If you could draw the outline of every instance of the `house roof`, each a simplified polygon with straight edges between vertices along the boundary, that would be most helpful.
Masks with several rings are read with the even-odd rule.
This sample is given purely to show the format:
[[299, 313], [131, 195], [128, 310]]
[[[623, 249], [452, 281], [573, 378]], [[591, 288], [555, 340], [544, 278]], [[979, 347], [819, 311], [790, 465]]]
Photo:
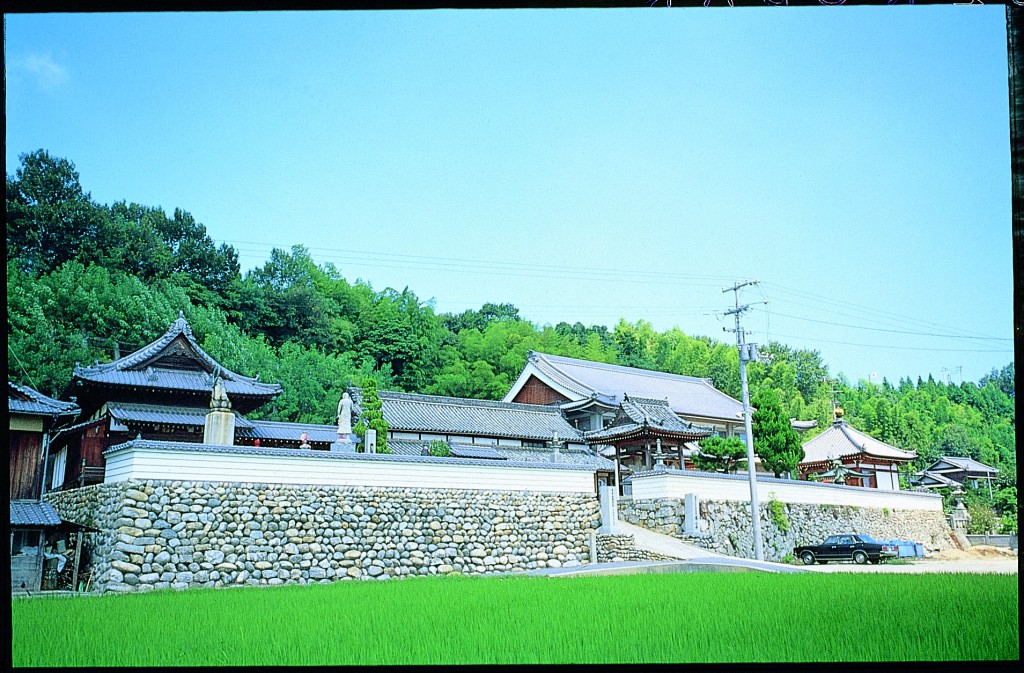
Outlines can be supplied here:
[[[186, 319], [180, 312], [178, 319], [174, 321], [162, 337], [138, 350], [113, 362], [86, 367], [76, 365], [73, 372], [72, 385], [82, 382], [118, 387], [133, 387], [164, 391], [179, 391], [206, 392], [212, 389], [214, 372], [219, 373], [225, 390], [230, 395], [271, 399], [283, 390], [279, 384], [259, 383], [257, 379], [244, 376], [223, 367], [199, 346]], [[65, 394], [72, 392], [70, 387]]]
[[47, 396], [27, 386], [20, 386], [8, 380], [9, 396], [9, 412], [27, 415], [50, 416], [76, 416], [80, 411], [79, 406], [73, 402], [61, 401]]
[[47, 502], [19, 500], [10, 500], [10, 526], [55, 527], [60, 526], [61, 520], [54, 507]]
[[735, 422], [741, 418], [742, 403], [715, 388], [708, 379], [680, 375], [596, 362], [530, 351], [524, 370], [504, 399], [511, 401], [531, 376], [535, 376], [568, 397], [571, 404], [586, 398], [593, 398], [608, 405], [615, 406], [621, 402], [624, 395], [667, 400], [672, 411], [678, 414]]
[[918, 457], [915, 452], [903, 450], [887, 444], [853, 428], [845, 420], [841, 419], [834, 422], [832, 426], [816, 437], [803, 444], [805, 456], [800, 464], [806, 464], [852, 456], [862, 455], [898, 461], [907, 461]]
[[942, 456], [925, 470], [932, 473], [943, 472], [957, 472], [962, 471], [971, 474], [981, 473], [984, 474], [998, 474], [999, 470], [993, 467], [986, 465], [968, 457], [948, 456]]
[[[382, 404], [382, 412], [390, 430], [424, 432], [453, 435], [495, 437], [534, 440], [550, 440], [555, 435], [564, 440], [583, 443], [583, 433], [569, 424], [558, 407], [387, 391], [378, 391]], [[352, 388], [350, 393], [356, 405], [361, 405], [362, 389]]]
[[289, 440], [300, 441], [301, 435], [306, 432], [308, 442], [325, 443], [333, 443], [339, 439], [337, 426], [331, 425], [253, 420], [243, 427], [236, 426], [236, 437], [255, 439]]
[[631, 396], [625, 393], [614, 421], [606, 428], [585, 433], [585, 437], [589, 442], [600, 443], [610, 443], [647, 435], [658, 437], [670, 437], [691, 440], [709, 437], [714, 433], [714, 429], [708, 426], [697, 425], [680, 419], [669, 406], [668, 401]]

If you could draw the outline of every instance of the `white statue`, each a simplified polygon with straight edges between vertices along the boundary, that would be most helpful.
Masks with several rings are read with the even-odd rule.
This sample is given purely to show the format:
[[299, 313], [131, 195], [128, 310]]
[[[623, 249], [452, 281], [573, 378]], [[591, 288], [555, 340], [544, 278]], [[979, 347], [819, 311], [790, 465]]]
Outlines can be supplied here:
[[337, 419], [338, 417], [338, 431], [339, 437], [346, 438], [352, 433], [351, 415], [352, 401], [347, 390], [339, 401]]

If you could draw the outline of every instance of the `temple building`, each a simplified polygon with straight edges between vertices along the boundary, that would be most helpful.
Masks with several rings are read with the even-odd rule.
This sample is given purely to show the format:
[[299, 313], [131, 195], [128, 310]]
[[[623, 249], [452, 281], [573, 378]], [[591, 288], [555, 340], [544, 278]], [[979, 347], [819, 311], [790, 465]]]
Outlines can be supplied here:
[[991, 496], [991, 483], [1000, 470], [967, 457], [951, 456], [942, 456], [922, 471], [916, 473], [911, 479], [911, 483], [919, 488], [932, 489], [944, 488], [957, 489], [963, 489], [966, 484], [974, 488], [978, 488], [985, 482]]
[[696, 447], [693, 442], [713, 436], [714, 430], [709, 426], [702, 426], [683, 420], [671, 409], [667, 400], [650, 399], [624, 394], [612, 422], [604, 428], [583, 433], [587, 442], [597, 446], [605, 446], [600, 455], [614, 457], [616, 470], [614, 483], [621, 485], [624, 478], [631, 473], [660, 467], [682, 469], [687, 468], [687, 460]]
[[[609, 479], [613, 471], [613, 464], [590, 449], [582, 432], [569, 423], [558, 407], [389, 391], [377, 391], [382, 404], [381, 411], [388, 426], [387, 447], [397, 454], [422, 455], [432, 442], [439, 441], [445, 443], [452, 457], [502, 461], [535, 461], [594, 466], [599, 478]], [[349, 388], [358, 409], [362, 402], [362, 389]]]
[[855, 429], [842, 416], [842, 409], [836, 409], [836, 418], [831, 427], [802, 445], [806, 456], [797, 467], [802, 479], [813, 478], [828, 482], [890, 490], [900, 490], [898, 467], [918, 457], [915, 452], [907, 451], [885, 443]]
[[564, 357], [530, 351], [523, 370], [506, 395], [504, 401], [557, 406], [564, 411], [569, 422], [583, 432], [600, 430], [613, 423], [626, 394], [635, 399], [665, 400], [672, 412], [685, 422], [711, 427], [712, 432], [724, 437], [737, 436], [743, 433], [742, 403], [717, 389], [706, 379]]
[[243, 446], [298, 448], [304, 445], [326, 450], [338, 437], [334, 426], [272, 422], [247, 419], [245, 415], [271, 402], [282, 390], [280, 384], [259, 382], [259, 377], [248, 377], [225, 368], [199, 346], [186, 319], [181, 313], [164, 335], [135, 352], [109, 363], [75, 367], [71, 381], [60, 397], [82, 409], [78, 424], [66, 430], [51, 444], [48, 477], [52, 490], [103, 482], [105, 462], [103, 452], [109, 447], [136, 439], [202, 444], [215, 380], [219, 379], [230, 404], [230, 411], [234, 416], [233, 443]]

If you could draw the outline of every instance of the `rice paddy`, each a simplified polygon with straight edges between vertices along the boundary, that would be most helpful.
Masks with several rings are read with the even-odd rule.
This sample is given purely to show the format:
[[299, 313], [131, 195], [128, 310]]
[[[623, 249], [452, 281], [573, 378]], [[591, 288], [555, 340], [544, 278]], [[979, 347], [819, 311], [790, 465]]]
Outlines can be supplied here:
[[529, 577], [430, 577], [381, 582], [343, 582], [320, 585], [148, 592], [142, 594], [14, 600], [12, 604], [12, 660], [15, 666], [114, 666], [528, 664], [1018, 660], [1019, 654], [1017, 575], [938, 574], [920, 575], [748, 573], [693, 573], [561, 578]]

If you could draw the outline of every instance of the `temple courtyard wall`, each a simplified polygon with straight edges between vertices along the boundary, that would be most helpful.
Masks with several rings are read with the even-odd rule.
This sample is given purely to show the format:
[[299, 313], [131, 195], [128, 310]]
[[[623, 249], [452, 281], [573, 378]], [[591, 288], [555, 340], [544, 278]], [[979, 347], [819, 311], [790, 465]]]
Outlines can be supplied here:
[[289, 584], [456, 573], [479, 574], [576, 565], [590, 561], [592, 535], [599, 525], [598, 501], [593, 494], [338, 486], [318, 486], [130, 479], [46, 495], [62, 517], [103, 531], [88, 536], [87, 550], [93, 570], [93, 586], [100, 591], [138, 591], [147, 589]]
[[[828, 535], [847, 533], [865, 533], [879, 540], [908, 540], [920, 543], [928, 550], [940, 550], [955, 546], [938, 494], [907, 491], [895, 491], [780, 479], [758, 476], [759, 518], [765, 561], [781, 561], [791, 554], [795, 546], [820, 543]], [[754, 558], [753, 528], [750, 511], [749, 480], [747, 476], [672, 470], [660, 470], [633, 475], [631, 496], [618, 500], [619, 519], [728, 555]]]

